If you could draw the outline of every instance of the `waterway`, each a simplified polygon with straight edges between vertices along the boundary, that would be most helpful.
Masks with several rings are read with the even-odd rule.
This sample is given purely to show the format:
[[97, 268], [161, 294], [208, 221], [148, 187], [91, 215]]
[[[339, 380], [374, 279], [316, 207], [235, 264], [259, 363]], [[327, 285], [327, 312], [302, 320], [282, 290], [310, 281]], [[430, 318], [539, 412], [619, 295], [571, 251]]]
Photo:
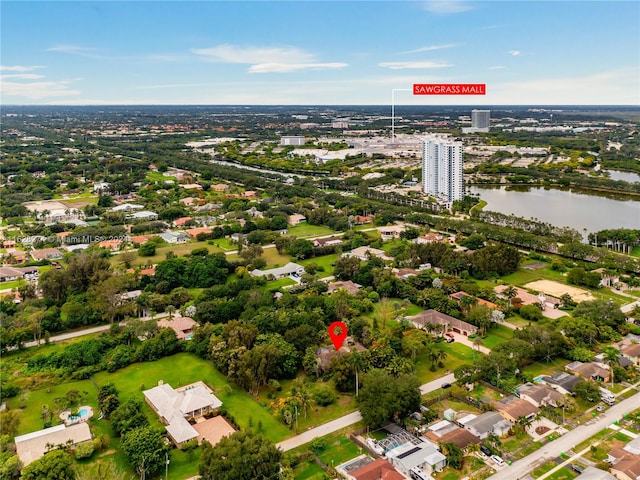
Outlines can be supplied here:
[[488, 204], [485, 209], [550, 223], [557, 226], [567, 226], [582, 232], [586, 228], [588, 233], [606, 229], [625, 228], [640, 229], [640, 200], [636, 198], [612, 198], [604, 196], [586, 194], [568, 190], [548, 189], [541, 187], [522, 188], [515, 189], [504, 187], [483, 187], [473, 186], [468, 189], [471, 194], [479, 194], [481, 199], [485, 200]]
[[613, 170], [604, 170], [604, 172], [608, 173], [610, 178], [613, 180], [620, 180], [633, 183], [640, 182], [640, 174], [632, 172], [628, 172]]

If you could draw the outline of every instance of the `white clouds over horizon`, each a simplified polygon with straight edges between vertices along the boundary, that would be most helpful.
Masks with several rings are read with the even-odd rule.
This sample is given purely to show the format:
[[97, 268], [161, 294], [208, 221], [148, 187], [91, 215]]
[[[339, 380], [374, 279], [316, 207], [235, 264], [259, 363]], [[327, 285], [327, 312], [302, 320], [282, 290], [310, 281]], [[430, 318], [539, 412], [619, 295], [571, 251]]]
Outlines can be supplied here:
[[435, 45], [427, 46], [404, 52], [403, 53], [409, 54], [426, 52], [457, 47], [463, 45], [459, 43], [448, 43], [450, 44]]
[[444, 68], [451, 67], [454, 65], [446, 63], [429, 61], [416, 61], [412, 62], [382, 62], [378, 64], [378, 66], [394, 70], [405, 69], [423, 69]]
[[248, 73], [282, 73], [298, 71], [308, 69], [317, 70], [346, 68], [348, 64], [340, 62], [316, 62], [316, 56], [299, 48], [290, 46], [282, 47], [258, 47], [254, 46], [244, 47], [228, 44], [223, 44], [211, 48], [191, 49], [192, 53], [198, 55], [211, 62], [250, 64]]
[[473, 8], [469, 3], [459, 0], [429, 0], [424, 3], [424, 8], [431, 13], [439, 14], [442, 15], [460, 13], [470, 10]]

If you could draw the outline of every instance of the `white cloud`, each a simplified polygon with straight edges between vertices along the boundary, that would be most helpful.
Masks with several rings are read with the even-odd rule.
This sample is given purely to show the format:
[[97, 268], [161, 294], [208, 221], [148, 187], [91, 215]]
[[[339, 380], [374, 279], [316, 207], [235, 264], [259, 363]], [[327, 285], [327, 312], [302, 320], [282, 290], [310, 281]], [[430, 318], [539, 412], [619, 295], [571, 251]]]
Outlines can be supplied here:
[[554, 78], [542, 78], [519, 82], [513, 82], [492, 85], [491, 91], [502, 104], [618, 104], [637, 105], [639, 100], [638, 93], [640, 89], [640, 78], [637, 67], [604, 72], [578, 77]]
[[67, 44], [63, 44], [50, 47], [45, 51], [63, 53], [93, 58], [99, 58], [98, 49], [88, 47], [84, 47], [76, 45]]
[[50, 97], [71, 96], [80, 94], [81, 92], [77, 90], [71, 90], [68, 86], [68, 82], [62, 81], [46, 81], [42, 82], [31, 82], [27, 83], [13, 82], [3, 82], [0, 86], [3, 96], [13, 96], [24, 97], [35, 100]]
[[378, 64], [378, 66], [388, 68], [393, 70], [404, 69], [428, 69], [439, 68], [452, 67], [453, 65], [445, 63], [441, 63], [429, 61], [424, 61], [420, 62], [383, 62]]
[[27, 80], [40, 79], [45, 77], [43, 75], [33, 74], [22, 73], [20, 74], [4, 74], [0, 75], [0, 79], [2, 80], [11, 79], [18, 79]]
[[459, 13], [467, 11], [473, 8], [472, 6], [465, 2], [457, 0], [429, 0], [425, 3], [424, 8], [429, 12], [437, 14], [448, 14]]
[[504, 69], [507, 67], [499, 65], [497, 66], [493, 66], [489, 67], [489, 70], [497, 70]]
[[249, 73], [281, 73], [290, 72], [308, 69], [316, 70], [331, 69], [339, 69], [347, 67], [349, 64], [333, 62], [335, 63], [302, 63], [298, 64], [292, 63], [264, 63], [253, 65], [249, 68]]
[[427, 46], [404, 52], [403, 53], [411, 54], [412, 53], [418, 53], [438, 50], [452, 48], [460, 46], [462, 44], [456, 43], [448, 43], [450, 44], [437, 45]]
[[17, 65], [9, 66], [4, 65], [0, 66], [0, 71], [8, 71], [25, 72], [43, 68], [42, 66], [25, 66]]
[[204, 56], [208, 60], [229, 63], [253, 64], [276, 63], [306, 63], [314, 61], [314, 55], [295, 47], [253, 47], [255, 46], [244, 47], [228, 44], [225, 44], [214, 47], [201, 49], [193, 49], [192, 52], [198, 55]]
[[506, 52], [513, 56], [518, 56], [522, 53], [518, 50], [513, 50]]
[[259, 47], [253, 46], [245, 47], [227, 44], [201, 49], [192, 49], [192, 53], [203, 56], [207, 61], [229, 63], [250, 64], [249, 73], [282, 73], [298, 71], [308, 69], [316, 70], [345, 68], [349, 64], [337, 62], [317, 62], [315, 55], [298, 48], [289, 46], [285, 47]]

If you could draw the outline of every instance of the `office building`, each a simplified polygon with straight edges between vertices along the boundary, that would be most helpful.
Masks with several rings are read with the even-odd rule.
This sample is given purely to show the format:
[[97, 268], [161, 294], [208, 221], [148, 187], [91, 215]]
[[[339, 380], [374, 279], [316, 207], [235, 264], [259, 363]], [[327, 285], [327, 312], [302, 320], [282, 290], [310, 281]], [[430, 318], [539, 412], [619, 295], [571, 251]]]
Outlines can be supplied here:
[[472, 127], [475, 131], [480, 132], [488, 132], [490, 127], [490, 110], [480, 110], [474, 109], [471, 113]]
[[463, 170], [463, 143], [446, 137], [436, 136], [423, 137], [423, 191], [428, 194], [442, 201], [449, 203], [458, 200], [462, 200], [464, 193]]
[[280, 141], [280, 145], [283, 146], [301, 146], [305, 144], [305, 137], [303, 136], [282, 136]]

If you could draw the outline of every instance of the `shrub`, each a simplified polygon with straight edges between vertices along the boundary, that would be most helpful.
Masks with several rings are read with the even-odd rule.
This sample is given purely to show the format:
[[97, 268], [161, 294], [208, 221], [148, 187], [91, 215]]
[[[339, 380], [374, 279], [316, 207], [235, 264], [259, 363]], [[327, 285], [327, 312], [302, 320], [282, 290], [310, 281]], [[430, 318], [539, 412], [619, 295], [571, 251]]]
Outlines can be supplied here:
[[313, 397], [316, 403], [321, 406], [327, 406], [333, 403], [336, 399], [336, 395], [329, 386], [325, 385], [319, 385]]
[[74, 455], [76, 459], [80, 460], [83, 459], [90, 458], [93, 454], [95, 450], [95, 443], [92, 439], [92, 441], [88, 441], [77, 444]]

